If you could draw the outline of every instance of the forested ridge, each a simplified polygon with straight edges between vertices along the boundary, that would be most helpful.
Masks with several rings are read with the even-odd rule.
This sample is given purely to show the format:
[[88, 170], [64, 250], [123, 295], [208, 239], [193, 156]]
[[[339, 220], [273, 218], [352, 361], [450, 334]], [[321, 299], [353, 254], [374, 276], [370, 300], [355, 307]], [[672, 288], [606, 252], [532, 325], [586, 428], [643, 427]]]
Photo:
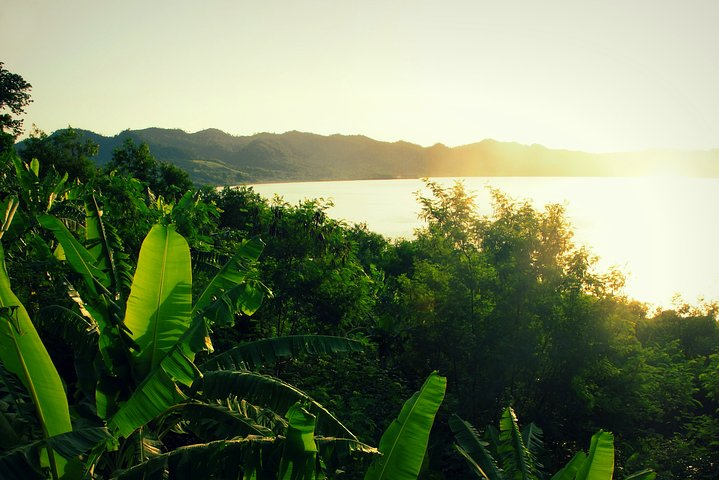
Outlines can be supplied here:
[[[114, 136], [105, 136], [86, 130], [69, 128], [57, 131], [50, 135], [66, 136], [70, 130], [101, 147], [92, 161], [102, 167], [112, 158], [112, 152], [127, 140], [147, 144], [157, 159], [179, 167], [188, 172], [193, 181], [203, 184], [234, 185], [249, 183], [439, 177], [496, 176], [630, 176], [673, 173], [682, 175], [715, 178], [719, 176], [719, 150], [695, 151], [658, 150], [633, 152], [595, 153], [554, 149], [538, 145], [525, 145], [488, 139], [466, 145], [451, 147], [440, 144], [426, 147], [402, 141], [384, 142], [359, 135], [323, 135], [294, 131], [279, 134], [261, 133], [245, 136], [234, 136], [216, 129], [208, 129], [193, 133], [176, 129], [150, 128], [139, 130], [126, 130]], [[20, 149], [45, 133], [35, 130], [19, 145]]]
[[715, 303], [651, 312], [639, 301], [622, 296], [622, 273], [597, 271], [590, 251], [573, 243], [571, 229], [559, 204], [538, 209], [494, 191], [492, 215], [480, 215], [461, 182], [447, 189], [427, 180], [428, 194], [417, 195], [424, 224], [411, 239], [391, 241], [359, 225], [348, 225], [327, 216], [328, 204], [312, 199], [295, 205], [263, 199], [248, 187], [218, 189], [194, 185], [185, 171], [156, 159], [148, 146], [126, 139], [101, 170], [91, 161], [99, 146], [71, 130], [59, 136], [38, 136], [17, 154], [5, 127], [0, 162], [1, 224], [0, 233], [0, 478], [488, 478], [492, 479], [657, 478], [719, 478], [719, 334]]

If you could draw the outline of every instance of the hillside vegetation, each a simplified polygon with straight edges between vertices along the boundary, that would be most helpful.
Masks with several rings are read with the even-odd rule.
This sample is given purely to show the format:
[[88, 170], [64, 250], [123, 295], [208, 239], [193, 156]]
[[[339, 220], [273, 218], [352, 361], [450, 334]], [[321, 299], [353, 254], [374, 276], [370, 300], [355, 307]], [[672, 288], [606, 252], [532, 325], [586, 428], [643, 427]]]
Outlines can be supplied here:
[[[13, 148], [21, 123], [0, 112], [0, 369], [0, 478], [11, 480], [196, 479], [200, 478], [413, 480], [417, 479], [632, 480], [719, 478], [719, 307], [715, 302], [650, 313], [644, 304], [622, 295], [622, 274], [598, 271], [592, 254], [572, 242], [572, 230], [560, 204], [538, 209], [494, 191], [492, 214], [482, 216], [461, 181], [448, 188], [427, 180], [428, 196], [418, 196], [423, 224], [413, 238], [391, 241], [359, 225], [346, 225], [327, 216], [327, 203], [311, 200], [294, 205], [262, 199], [251, 187], [196, 187], [185, 170], [154, 156], [147, 144], [125, 137], [98, 169], [92, 159], [107, 154], [91, 137], [70, 129], [48, 136], [35, 131], [18, 152]], [[7, 76], [0, 65], [0, 95], [0, 110], [22, 113], [29, 84]], [[245, 148], [260, 156], [275, 148], [299, 158], [307, 154], [299, 140], [279, 146], [267, 136], [246, 142]], [[222, 132], [195, 133], [213, 146]], [[426, 149], [400, 144], [420, 157]], [[351, 138], [358, 145], [374, 144], [369, 139]]]
[[148, 149], [129, 141], [114, 152], [105, 169], [93, 170], [84, 154], [97, 149], [79, 136], [64, 136], [62, 142], [45, 137], [34, 151], [45, 157], [20, 159], [9, 149], [0, 159], [3, 212], [0, 261], [0, 418], [3, 431], [0, 464], [6, 478], [142, 478], [236, 478], [484, 478], [568, 479], [655, 478], [672, 478], [709, 479], [717, 476], [719, 330], [715, 303], [651, 313], [641, 303], [621, 296], [622, 275], [596, 271], [592, 254], [572, 243], [572, 231], [559, 204], [539, 210], [495, 192], [493, 214], [481, 216], [460, 182], [447, 189], [428, 181], [430, 195], [418, 198], [425, 223], [413, 239], [391, 241], [360, 226], [349, 226], [328, 217], [323, 202], [306, 201], [296, 205], [264, 200], [250, 188], [183, 187], [166, 174], [178, 172], [156, 161]]
[[150, 128], [141, 130], [127, 130], [108, 138], [83, 129], [76, 132], [100, 146], [95, 162], [102, 167], [109, 161], [113, 151], [129, 138], [138, 143], [146, 143], [159, 161], [173, 164], [187, 171], [197, 184], [234, 185], [246, 183], [436, 177], [491, 176], [630, 176], [650, 174], [678, 174], [719, 177], [719, 150], [698, 152], [658, 150], [642, 152], [603, 154], [551, 149], [538, 145], [530, 146], [492, 140], [451, 148], [441, 144], [425, 147], [401, 141], [392, 143], [378, 141], [363, 136], [319, 135], [294, 131], [281, 134], [261, 133], [250, 136], [233, 136], [216, 129], [211, 129], [190, 133], [175, 129]]

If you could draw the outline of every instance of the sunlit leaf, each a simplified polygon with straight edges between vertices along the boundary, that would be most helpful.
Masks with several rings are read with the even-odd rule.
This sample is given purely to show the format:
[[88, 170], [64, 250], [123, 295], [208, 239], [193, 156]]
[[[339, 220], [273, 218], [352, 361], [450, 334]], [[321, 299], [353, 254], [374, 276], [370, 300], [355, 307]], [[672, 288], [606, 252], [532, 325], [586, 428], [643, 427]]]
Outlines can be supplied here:
[[427, 447], [429, 436], [434, 420], [437, 411], [444, 398], [447, 378], [440, 376], [435, 371], [427, 379], [419, 391], [414, 394], [404, 405], [399, 415], [387, 429], [380, 440], [379, 448], [382, 456], [374, 460], [365, 476], [366, 480], [384, 479], [411, 480], [416, 479], [420, 471]]
[[140, 348], [140, 352], [136, 354], [138, 370], [141, 375], [146, 375], [149, 371], [158, 367], [163, 358], [174, 346], [187, 330], [190, 324], [191, 300], [191, 286], [192, 280], [189, 248], [184, 238], [176, 232], [174, 226], [155, 225], [143, 242], [126, 309], [125, 325], [130, 329], [132, 337]]

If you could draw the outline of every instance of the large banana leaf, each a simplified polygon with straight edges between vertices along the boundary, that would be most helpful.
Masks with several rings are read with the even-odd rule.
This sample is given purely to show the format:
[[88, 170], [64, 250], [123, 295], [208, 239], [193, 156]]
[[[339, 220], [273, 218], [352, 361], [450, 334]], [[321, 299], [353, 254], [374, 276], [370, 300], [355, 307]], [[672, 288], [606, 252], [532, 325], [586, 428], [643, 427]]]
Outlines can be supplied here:
[[184, 423], [183, 428], [192, 432], [200, 439], [204, 441], [210, 441], [240, 437], [250, 435], [272, 437], [276, 436], [274, 432], [266, 426], [262, 425], [256, 420], [246, 415], [242, 410], [240, 405], [233, 405], [232, 401], [226, 404], [190, 402], [181, 405], [172, 412]]
[[113, 432], [117, 432], [121, 437], [128, 437], [139, 427], [161, 414], [168, 408], [188, 399], [178, 388], [176, 384], [162, 368], [158, 368], [135, 390], [131, 398], [121, 406], [108, 422], [108, 426]]
[[138, 370], [143, 377], [152, 370], [158, 367], [163, 358], [176, 344], [190, 326], [191, 298], [191, 264], [189, 248], [184, 238], [176, 232], [174, 226], [155, 225], [143, 242], [126, 309], [125, 324], [131, 331], [131, 336], [140, 348], [140, 352], [136, 354]]
[[449, 425], [454, 435], [456, 443], [456, 447], [460, 454], [466, 459], [470, 466], [470, 470], [480, 478], [485, 478], [491, 480], [500, 480], [504, 478], [503, 472], [497, 465], [495, 460], [489, 451], [485, 448], [487, 444], [481, 440], [479, 434], [471, 424], [463, 420], [458, 415], [452, 415], [449, 419]]
[[289, 409], [286, 416], [289, 422], [287, 429], [285, 444], [278, 478], [292, 480], [311, 480], [315, 478], [315, 459], [318, 449], [314, 440], [315, 416], [303, 408], [301, 404], [297, 403]]
[[0, 244], [0, 358], [6, 369], [17, 375], [27, 389], [34, 404], [44, 433], [47, 437], [71, 431], [71, 426], [67, 398], [59, 375], [32, 322], [26, 310], [12, 291], [4, 260], [4, 252]]
[[105, 273], [95, 265], [96, 260], [86, 248], [77, 241], [64, 224], [54, 216], [46, 214], [42, 214], [37, 217], [38, 221], [43, 227], [52, 232], [62, 247], [68, 262], [74, 270], [81, 274], [87, 286], [93, 293], [97, 293], [97, 286], [106, 288], [109, 284], [109, 279]]
[[[8, 371], [16, 375], [27, 389], [34, 406], [45, 438], [71, 431], [68, 402], [60, 377], [49, 355], [35, 329], [25, 308], [12, 291], [4, 259], [4, 250], [0, 244], [0, 360]], [[55, 476], [64, 470], [65, 461], [60, 457], [56, 457], [48, 447], [47, 460]]]
[[581, 466], [576, 475], [576, 480], [610, 480], [613, 478], [614, 462], [614, 436], [610, 433], [601, 430], [592, 436], [589, 451], [586, 459]]
[[574, 456], [561, 470], [551, 477], [551, 480], [574, 480], [577, 473], [586, 460], [587, 458], [586, 454], [581, 451], [574, 455]]
[[542, 438], [543, 436], [543, 430], [538, 426], [532, 422], [521, 430], [522, 439], [524, 444], [534, 457], [537, 468], [541, 468], [541, 466], [536, 463], [536, 459], [543, 453], [544, 447]]
[[385, 479], [400, 480], [417, 478], [423, 461], [435, 415], [444, 398], [446, 386], [446, 378], [433, 372], [427, 379], [419, 391], [414, 394], [404, 405], [397, 419], [395, 419], [382, 436], [379, 447], [382, 456], [374, 460], [365, 476], [365, 480]]
[[293, 404], [300, 402], [310, 404], [309, 410], [317, 416], [317, 431], [324, 435], [346, 438], [357, 440], [354, 434], [320, 404], [299, 389], [276, 378], [249, 371], [216, 371], [205, 373], [203, 377], [192, 387], [200, 390], [205, 397], [212, 400], [218, 400], [225, 399], [233, 395], [244, 399], [253, 404], [268, 407], [280, 415], [285, 415]]
[[537, 480], [539, 477], [537, 471], [537, 466], [533, 455], [525, 445], [519, 428], [517, 418], [512, 408], [508, 407], [504, 411], [500, 421], [500, 429], [499, 442], [497, 450], [502, 462], [503, 469], [506, 475], [510, 477], [525, 480]]
[[118, 474], [112, 478], [127, 480], [164, 480], [168, 477], [177, 480], [194, 480], [202, 478], [251, 478], [257, 480], [276, 480], [278, 476], [279, 459], [283, 444], [282, 439], [250, 436], [242, 439], [224, 440], [177, 448]]
[[111, 225], [105, 223], [102, 219], [102, 212], [93, 193], [86, 205], [86, 221], [85, 238], [88, 251], [94, 257], [96, 266], [108, 275], [111, 281], [111, 290], [116, 301], [121, 305], [125, 304], [125, 289], [129, 289], [132, 279], [130, 268], [126, 261], [126, 255], [122, 251], [121, 241]]
[[244, 368], [253, 369], [263, 366], [273, 365], [279, 360], [285, 360], [304, 353], [309, 354], [321, 354], [362, 351], [364, 346], [361, 342], [341, 337], [317, 335], [296, 335], [258, 340], [237, 346], [211, 358], [199, 368], [204, 371], [219, 369], [231, 370]]
[[150, 372], [135, 390], [132, 395], [120, 408], [110, 421], [109, 425], [123, 436], [127, 437], [135, 430], [173, 406], [186, 399], [185, 395], [177, 388], [176, 382], [189, 386], [202, 375], [193, 362], [196, 353], [208, 347], [206, 343], [207, 331], [203, 318], [197, 316], [190, 326], [167, 354], [160, 361], [159, 367]]

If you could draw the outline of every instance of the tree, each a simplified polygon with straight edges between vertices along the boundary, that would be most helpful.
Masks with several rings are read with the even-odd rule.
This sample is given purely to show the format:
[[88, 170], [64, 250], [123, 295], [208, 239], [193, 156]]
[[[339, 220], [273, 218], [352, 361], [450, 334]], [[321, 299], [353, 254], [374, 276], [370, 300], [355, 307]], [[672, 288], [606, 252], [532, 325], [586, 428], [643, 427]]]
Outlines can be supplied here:
[[192, 188], [193, 184], [187, 172], [171, 163], [157, 161], [150, 151], [148, 144], [144, 142], [137, 146], [132, 138], [126, 138], [121, 147], [115, 149], [111, 159], [106, 168], [108, 172], [116, 171], [135, 178], [151, 189], [156, 194], [168, 198], [179, 199], [186, 192]]
[[67, 173], [70, 180], [78, 179], [83, 183], [96, 176], [97, 170], [91, 158], [98, 154], [99, 146], [91, 140], [84, 137], [83, 133], [69, 126], [67, 129], [57, 131], [50, 136], [36, 128], [32, 131], [29, 138], [23, 143], [19, 153], [22, 159], [27, 163], [36, 158], [44, 168], [42, 174], [45, 175], [50, 170], [46, 167], [53, 167], [60, 175]]
[[188, 173], [184, 170], [169, 162], [161, 162], [158, 168], [158, 173], [154, 185], [156, 192], [168, 198], [180, 198], [184, 193], [193, 188], [193, 183], [190, 178]]
[[4, 135], [10, 133], [14, 138], [22, 133], [22, 119], [12, 119], [13, 115], [20, 115], [24, 113], [24, 109], [31, 101], [29, 91], [32, 86], [19, 75], [10, 72], [3, 67], [4, 63], [0, 61], [0, 131]]
[[112, 157], [106, 168], [108, 172], [115, 170], [123, 174], [129, 175], [148, 185], [153, 182], [157, 174], [157, 162], [154, 156], [150, 152], [149, 146], [144, 142], [137, 146], [132, 138], [126, 138], [123, 142], [122, 146], [117, 148], [113, 152]]

